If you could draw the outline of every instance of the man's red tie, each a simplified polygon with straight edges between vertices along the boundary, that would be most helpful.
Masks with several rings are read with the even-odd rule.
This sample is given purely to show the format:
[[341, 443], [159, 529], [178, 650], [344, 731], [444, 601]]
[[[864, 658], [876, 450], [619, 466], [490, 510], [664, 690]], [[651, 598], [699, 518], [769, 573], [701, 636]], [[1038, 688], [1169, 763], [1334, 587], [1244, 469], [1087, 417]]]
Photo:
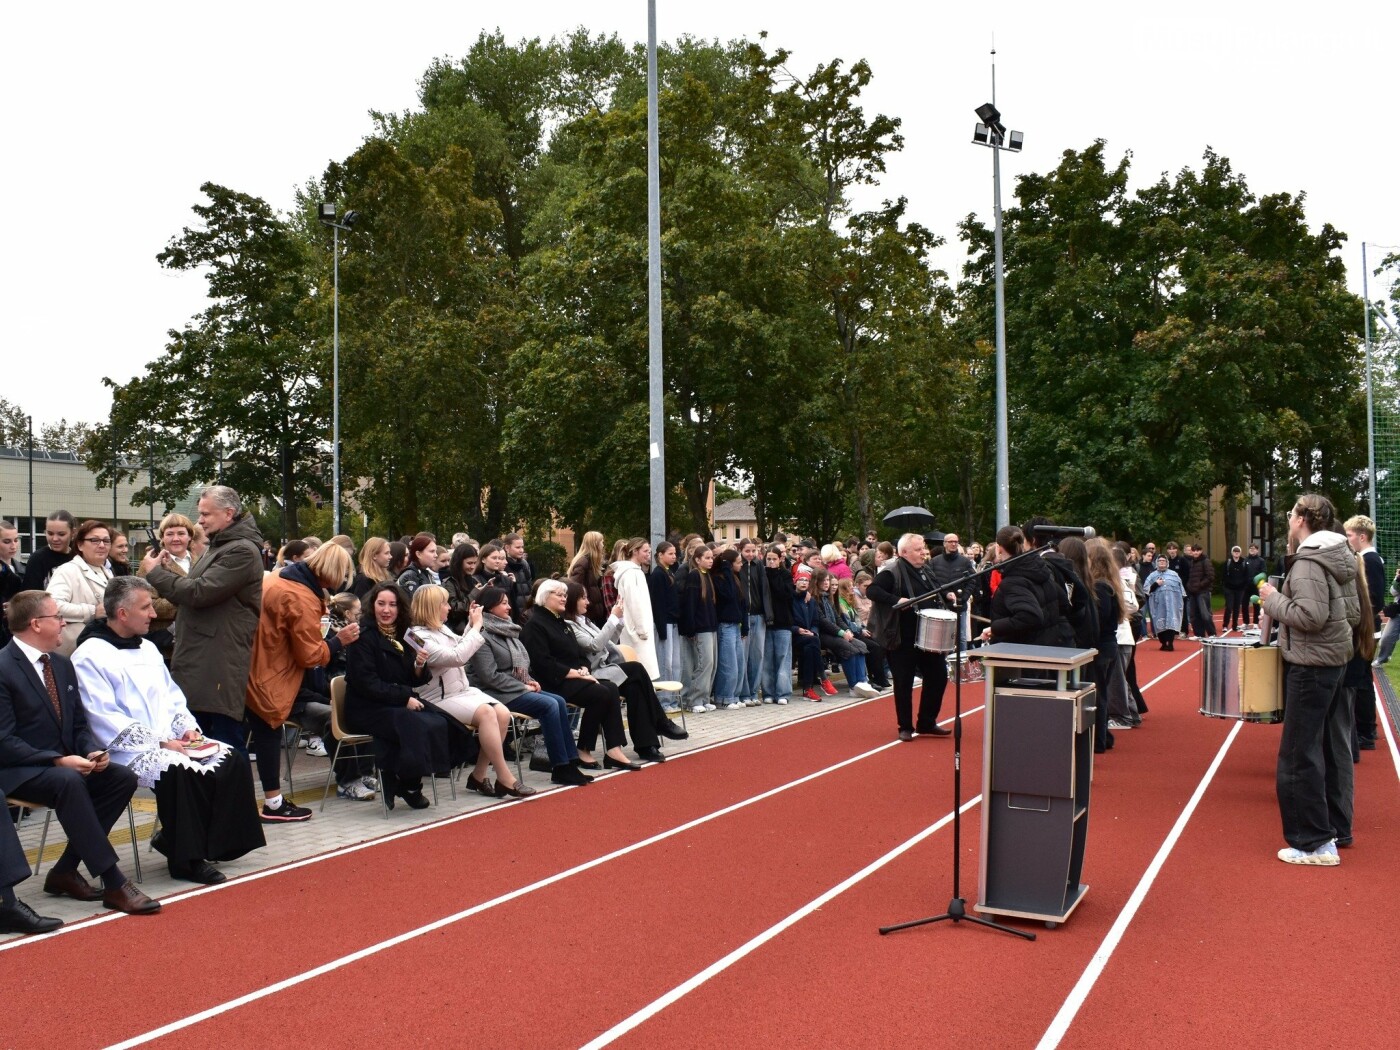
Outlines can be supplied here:
[[42, 654], [39, 659], [43, 667], [43, 675], [44, 683], [56, 717], [61, 724], [62, 720], [61, 703], [49, 654]]

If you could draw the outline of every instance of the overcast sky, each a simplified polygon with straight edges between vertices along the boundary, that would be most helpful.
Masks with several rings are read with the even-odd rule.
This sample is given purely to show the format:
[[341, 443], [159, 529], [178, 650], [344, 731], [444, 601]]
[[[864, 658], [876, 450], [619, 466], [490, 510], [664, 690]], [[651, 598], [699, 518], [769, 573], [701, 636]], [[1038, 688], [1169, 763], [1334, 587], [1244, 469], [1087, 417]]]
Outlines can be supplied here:
[[[190, 220], [201, 182], [213, 180], [287, 209], [295, 187], [351, 153], [370, 130], [369, 109], [400, 111], [415, 107], [417, 81], [433, 58], [462, 56], [481, 30], [500, 28], [508, 40], [559, 35], [577, 26], [645, 41], [646, 0], [344, 3], [96, 3], [75, 4], [13, 4], [6, 9], [0, 74], [11, 130], [0, 172], [0, 267], [8, 398], [44, 422], [106, 419], [111, 397], [100, 379], [128, 380], [162, 352], [166, 333], [204, 307], [203, 278], [162, 271], [154, 256]], [[901, 118], [906, 144], [872, 198], [907, 196], [911, 216], [954, 243], [937, 259], [955, 278], [962, 256], [954, 226], [968, 212], [991, 216], [991, 153], [970, 143], [975, 107], [989, 98], [992, 39], [997, 49], [997, 101], [1008, 126], [1025, 132], [1025, 153], [1003, 158], [1004, 200], [1009, 206], [1016, 174], [1053, 168], [1062, 152], [1106, 138], [1111, 160], [1131, 150], [1135, 187], [1198, 163], [1207, 144], [1229, 158], [1256, 194], [1305, 191], [1311, 224], [1329, 222], [1351, 236], [1344, 255], [1353, 288], [1360, 292], [1361, 244], [1400, 246], [1399, 146], [1392, 130], [1397, 4], [1376, 2], [1317, 5], [1185, 0], [1176, 4], [858, 2], [752, 0], [658, 1], [659, 37], [752, 38], [767, 29], [770, 46], [791, 49], [793, 72], [806, 73], [822, 60], [867, 58], [875, 71], [865, 108]]]

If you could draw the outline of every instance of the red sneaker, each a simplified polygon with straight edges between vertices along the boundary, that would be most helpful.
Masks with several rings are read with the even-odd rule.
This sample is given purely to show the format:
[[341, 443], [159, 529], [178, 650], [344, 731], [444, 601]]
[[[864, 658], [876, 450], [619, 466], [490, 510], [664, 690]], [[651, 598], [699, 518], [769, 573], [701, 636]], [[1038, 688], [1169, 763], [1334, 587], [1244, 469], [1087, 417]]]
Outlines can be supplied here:
[[832, 682], [828, 679], [823, 679], [821, 682], [822, 691], [826, 693], [826, 695], [836, 695], [838, 691]]
[[812, 702], [821, 702], [822, 698], [815, 688], [810, 687], [804, 690], [803, 695], [805, 698]]

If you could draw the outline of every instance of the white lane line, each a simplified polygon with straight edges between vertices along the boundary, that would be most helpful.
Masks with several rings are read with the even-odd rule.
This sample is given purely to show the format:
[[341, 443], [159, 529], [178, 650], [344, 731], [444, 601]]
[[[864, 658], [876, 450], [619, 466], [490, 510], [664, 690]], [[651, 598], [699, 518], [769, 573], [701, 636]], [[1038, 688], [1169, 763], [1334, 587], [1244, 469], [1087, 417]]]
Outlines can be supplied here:
[[[528, 803], [538, 804], [549, 798], [557, 797], [574, 788], [547, 789], [530, 798], [477, 809], [328, 851], [230, 878], [222, 884], [200, 887], [159, 898], [164, 906], [231, 889], [259, 880], [372, 848]], [[854, 701], [740, 735], [697, 747], [668, 756], [668, 761], [757, 738], [813, 719], [831, 716], [886, 698], [888, 694]], [[16, 937], [0, 944], [0, 952], [38, 944], [50, 939], [88, 930], [107, 923], [133, 918], [115, 911], [68, 923], [54, 932], [28, 937]], [[604, 774], [594, 780], [630, 775], [619, 771]], [[964, 713], [964, 718], [978, 711], [980, 707]]]
[[1397, 748], [1397, 740], [1391, 725], [1388, 711], [1383, 697], [1377, 692], [1378, 721], [1383, 727], [1388, 743], [1393, 763], [1397, 773], [1397, 777], [1400, 777], [1400, 748]]
[[[898, 846], [707, 967], [645, 1006], [583, 1046], [581, 1050], [598, 1050], [626, 1034], [731, 966], [909, 850], [951, 822], [953, 815], [949, 813]], [[983, 796], [979, 795], [963, 804], [960, 811], [964, 813], [980, 803]]]
[[1236, 721], [1179, 817], [1141, 878], [1129, 899], [1037, 1045], [1037, 1050], [1054, 1050], [1066, 1033], [1146, 897], [1154, 881], [1194, 813], [1244, 723]]
[[135, 1047], [203, 1022], [240, 1007], [286, 990], [394, 947], [537, 891], [770, 798], [871, 757], [903, 743], [895, 740], [657, 834], [416, 928], [330, 961], [326, 963], [113, 1045], [109, 1050]]

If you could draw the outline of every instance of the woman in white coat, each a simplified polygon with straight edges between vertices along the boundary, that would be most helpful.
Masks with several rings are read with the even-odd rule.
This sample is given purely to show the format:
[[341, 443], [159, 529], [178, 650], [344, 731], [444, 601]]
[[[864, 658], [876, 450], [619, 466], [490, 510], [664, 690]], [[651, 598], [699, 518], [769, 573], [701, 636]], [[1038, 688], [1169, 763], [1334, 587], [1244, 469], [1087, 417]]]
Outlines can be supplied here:
[[623, 608], [622, 627], [618, 641], [631, 647], [652, 680], [658, 680], [660, 673], [657, 655], [655, 627], [647, 575], [651, 559], [651, 546], [645, 538], [634, 538], [626, 542], [623, 553], [625, 560], [616, 561], [612, 567], [615, 586]]
[[[427, 654], [426, 666], [432, 676], [428, 684], [415, 691], [421, 700], [430, 703], [461, 724], [476, 728], [480, 752], [473, 772], [467, 776], [467, 787], [486, 796], [523, 798], [537, 793], [517, 780], [503, 754], [503, 742], [512, 716], [506, 707], [469, 683], [464, 667], [484, 643], [481, 631], [483, 611], [477, 603], [471, 603], [466, 633], [459, 637], [445, 625], [450, 608], [447, 590], [437, 584], [421, 584], [415, 591], [410, 605], [414, 626], [405, 637], [409, 644]], [[488, 765], [495, 767], [497, 778], [494, 787], [486, 778]]]
[[113, 532], [105, 523], [88, 519], [80, 525], [74, 534], [73, 547], [76, 556], [54, 570], [49, 580], [48, 591], [56, 602], [58, 614], [65, 620], [58, 651], [61, 655], [71, 656], [86, 625], [96, 619], [105, 616], [102, 603], [104, 592], [113, 575], [106, 566]]

